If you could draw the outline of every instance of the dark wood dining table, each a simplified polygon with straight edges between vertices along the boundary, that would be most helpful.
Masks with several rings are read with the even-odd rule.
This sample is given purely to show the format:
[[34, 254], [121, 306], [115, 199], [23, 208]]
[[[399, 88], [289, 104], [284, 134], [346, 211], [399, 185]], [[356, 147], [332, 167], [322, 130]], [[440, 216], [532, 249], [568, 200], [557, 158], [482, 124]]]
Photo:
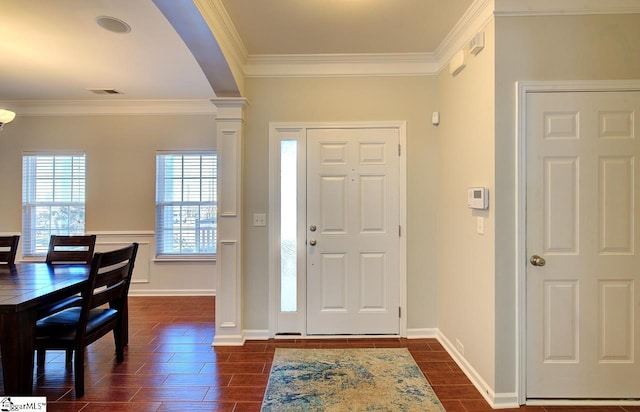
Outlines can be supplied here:
[[0, 265], [0, 349], [1, 353], [4, 385], [4, 395], [32, 395], [34, 364], [34, 342], [38, 308], [51, 304], [81, 291], [89, 275], [90, 266], [74, 264], [66, 265], [49, 265], [45, 263], [20, 263], [13, 265]]

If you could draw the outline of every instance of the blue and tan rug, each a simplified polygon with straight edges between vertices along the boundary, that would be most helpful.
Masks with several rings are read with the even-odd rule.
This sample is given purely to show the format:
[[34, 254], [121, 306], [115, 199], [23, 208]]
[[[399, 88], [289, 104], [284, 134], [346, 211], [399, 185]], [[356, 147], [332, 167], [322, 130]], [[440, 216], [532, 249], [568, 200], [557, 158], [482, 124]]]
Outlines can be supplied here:
[[278, 348], [275, 353], [267, 387], [264, 397], [261, 411], [397, 411], [443, 412], [444, 409], [416, 363], [406, 348], [372, 349], [282, 349]]

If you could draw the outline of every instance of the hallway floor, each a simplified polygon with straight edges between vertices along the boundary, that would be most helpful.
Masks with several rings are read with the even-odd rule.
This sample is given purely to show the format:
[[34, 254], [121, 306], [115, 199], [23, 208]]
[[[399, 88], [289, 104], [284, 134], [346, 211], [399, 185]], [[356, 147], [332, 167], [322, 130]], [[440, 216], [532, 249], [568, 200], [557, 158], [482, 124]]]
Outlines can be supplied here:
[[[215, 301], [213, 297], [130, 297], [130, 340], [124, 362], [116, 365], [111, 334], [88, 347], [85, 397], [75, 400], [72, 377], [65, 367], [64, 353], [60, 351], [48, 352], [44, 373], [39, 376], [34, 384], [34, 395], [47, 397], [49, 412], [64, 411], [102, 412], [107, 411], [165, 412], [184, 411], [259, 411], [266, 386], [275, 347], [327, 348], [408, 347], [448, 412], [479, 412], [492, 410], [476, 389], [439, 343], [434, 339], [358, 339], [250, 341], [241, 347], [213, 347]], [[507, 411], [566, 412], [574, 411], [593, 412], [640, 412], [640, 407], [538, 407], [501, 410]]]

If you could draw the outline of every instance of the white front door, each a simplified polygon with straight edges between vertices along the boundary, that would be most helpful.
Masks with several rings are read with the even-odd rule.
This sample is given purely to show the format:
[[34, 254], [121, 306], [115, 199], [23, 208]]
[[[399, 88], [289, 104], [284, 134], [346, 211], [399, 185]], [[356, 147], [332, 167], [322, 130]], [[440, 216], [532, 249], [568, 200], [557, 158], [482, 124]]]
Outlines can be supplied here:
[[400, 197], [399, 170], [399, 137], [397, 128], [350, 128], [344, 129], [308, 129], [307, 135], [307, 334], [399, 334], [399, 287], [400, 265], [399, 201]]
[[634, 165], [640, 152], [640, 129], [635, 121], [640, 119], [640, 92], [528, 93], [526, 118], [527, 162], [527, 256], [532, 259], [527, 268], [527, 324], [526, 329], [527, 375], [526, 398], [640, 398], [640, 285], [639, 230], [640, 224], [639, 169]]

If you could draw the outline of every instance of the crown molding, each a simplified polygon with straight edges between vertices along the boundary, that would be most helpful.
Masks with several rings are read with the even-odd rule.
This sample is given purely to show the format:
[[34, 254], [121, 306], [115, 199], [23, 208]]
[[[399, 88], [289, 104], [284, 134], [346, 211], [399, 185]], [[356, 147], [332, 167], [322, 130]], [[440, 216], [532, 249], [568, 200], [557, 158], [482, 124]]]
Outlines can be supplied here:
[[422, 75], [434, 73], [438, 66], [433, 54], [429, 53], [395, 53], [391, 54], [331, 54], [309, 55], [257, 55], [249, 56], [247, 63], [244, 68], [246, 77], [331, 77], [370, 76], [401, 76]]
[[640, 2], [636, 0], [564, 0], [560, 1], [556, 0], [495, 0], [496, 5], [495, 12], [495, 16], [528, 16], [573, 15], [612, 14], [631, 14], [640, 13]]
[[202, 100], [125, 100], [111, 101], [89, 100], [30, 100], [0, 101], [0, 106], [11, 109], [21, 116], [60, 115], [217, 115], [217, 109], [211, 100], [204, 99]]
[[437, 74], [443, 69], [457, 52], [465, 47], [473, 36], [483, 29], [494, 17], [495, 0], [475, 0], [469, 8], [439, 45], [435, 52], [436, 58], [438, 65]]

